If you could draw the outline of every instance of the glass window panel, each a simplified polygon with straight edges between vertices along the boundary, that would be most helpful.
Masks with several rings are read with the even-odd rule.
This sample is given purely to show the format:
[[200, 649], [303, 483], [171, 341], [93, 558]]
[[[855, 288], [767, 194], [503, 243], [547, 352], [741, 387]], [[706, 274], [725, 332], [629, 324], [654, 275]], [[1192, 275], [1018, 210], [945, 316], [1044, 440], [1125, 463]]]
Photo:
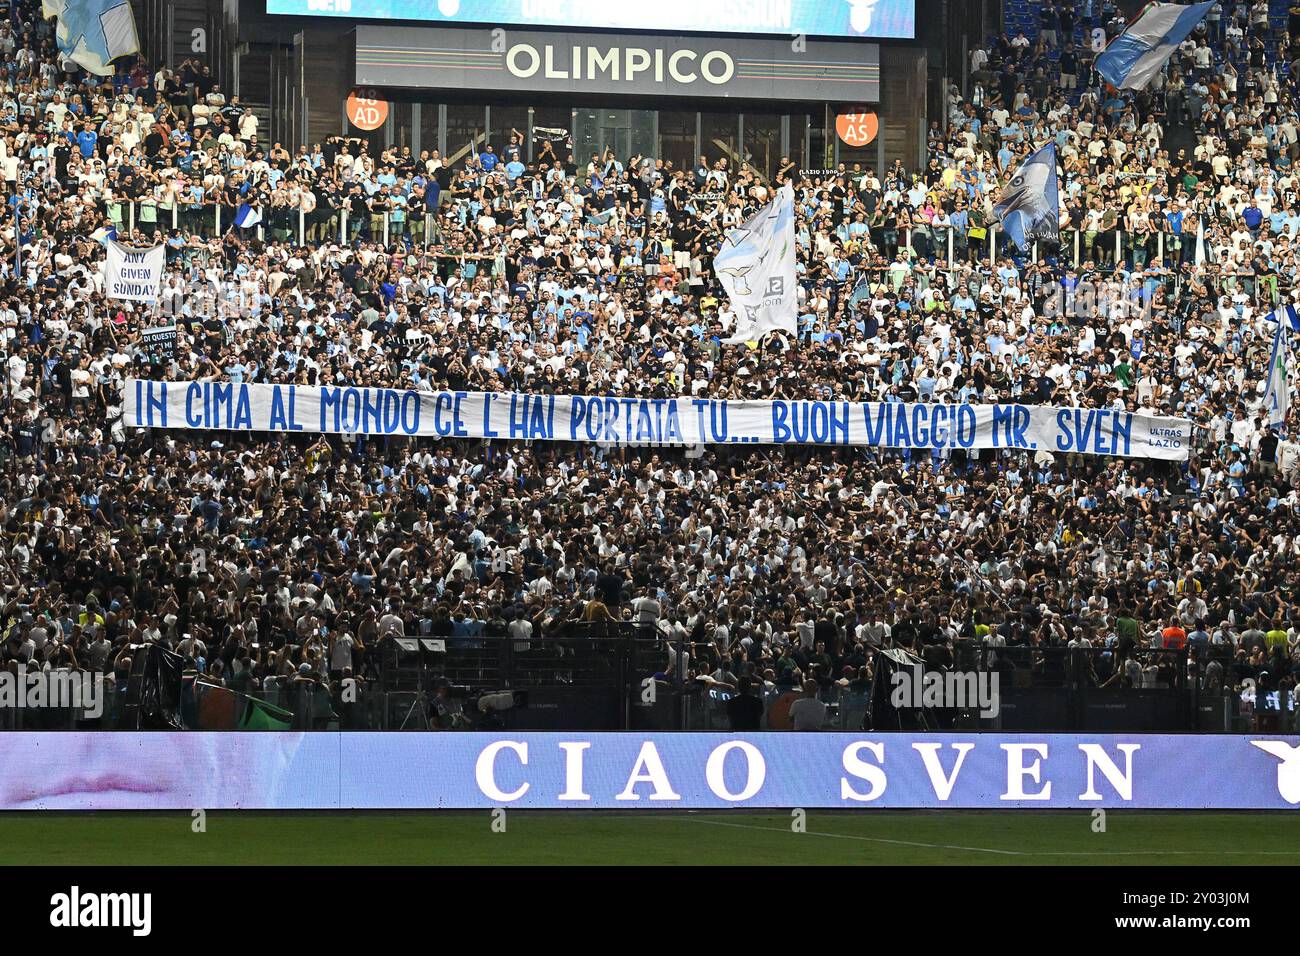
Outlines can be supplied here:
[[702, 124], [701, 151], [707, 158], [708, 164], [712, 169], [720, 160], [725, 161], [725, 168], [730, 172], [737, 170], [740, 164], [738, 149], [738, 139], [739, 117], [734, 113], [703, 113], [701, 120]]
[[834, 167], [832, 148], [833, 144], [828, 142], [824, 119], [824, 113], [811, 114], [809, 133], [809, 154], [804, 165], [808, 168], [830, 169]]
[[576, 111], [575, 145], [576, 157], [580, 167], [585, 167], [595, 157], [603, 162], [607, 152], [612, 152], [614, 158], [625, 165], [633, 155], [650, 156], [654, 154], [653, 129], [654, 117], [652, 111], [643, 110], [595, 109], [584, 108]]
[[801, 169], [809, 165], [805, 151], [805, 139], [809, 123], [808, 114], [794, 114], [789, 117], [790, 134], [789, 156]]
[[402, 147], [411, 147], [413, 143], [412, 136], [412, 104], [408, 102], [393, 102], [392, 107], [392, 130], [391, 145], [398, 148], [399, 153]]
[[490, 142], [497, 154], [503, 158], [513, 145], [522, 160], [526, 160], [526, 149], [523, 138], [527, 135], [528, 113], [526, 106], [504, 106], [492, 105], [490, 109]]
[[421, 107], [420, 134], [421, 155], [427, 154], [426, 158], [433, 158], [437, 155], [439, 140], [439, 104], [425, 102]]
[[695, 140], [696, 135], [697, 113], [693, 111], [659, 111], [659, 148], [657, 158], [661, 158], [675, 170], [691, 170], [697, 158]]
[[744, 147], [744, 161], [764, 179], [770, 180], [776, 171], [781, 157], [780, 148], [780, 138], [781, 117], [777, 114], [753, 114], [746, 112], [743, 117]]
[[637, 155], [646, 158], [655, 158], [658, 150], [655, 140], [655, 113], [651, 110], [632, 110], [630, 114], [630, 139], [628, 156]]
[[580, 169], [593, 161], [599, 162], [606, 146], [602, 123], [604, 111], [588, 108], [578, 108], [575, 113], [575, 128], [574, 133], [576, 158]]
[[449, 164], [457, 168], [463, 166], [469, 155], [472, 142], [475, 152], [481, 150], [485, 137], [485, 109], [483, 105], [449, 104], [447, 111], [447, 147]]

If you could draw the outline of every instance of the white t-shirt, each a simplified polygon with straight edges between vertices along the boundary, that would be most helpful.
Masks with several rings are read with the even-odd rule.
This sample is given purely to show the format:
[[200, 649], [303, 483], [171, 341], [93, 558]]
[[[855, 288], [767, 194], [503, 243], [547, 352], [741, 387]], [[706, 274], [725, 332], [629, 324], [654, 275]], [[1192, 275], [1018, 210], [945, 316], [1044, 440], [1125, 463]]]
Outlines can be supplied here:
[[815, 698], [800, 698], [791, 704], [789, 711], [795, 731], [816, 731], [821, 730], [825, 723], [827, 710], [826, 705]]
[[652, 627], [656, 625], [662, 612], [658, 601], [649, 597], [641, 597], [633, 601], [632, 606], [635, 623], [642, 627]]
[[532, 622], [524, 618], [513, 620], [508, 626], [508, 631], [514, 642], [514, 650], [527, 650], [531, 647], [528, 642], [532, 635], [534, 630]]
[[351, 668], [353, 664], [352, 650], [356, 642], [349, 634], [342, 634], [335, 639], [330, 656], [330, 670], [335, 671], [340, 671]]

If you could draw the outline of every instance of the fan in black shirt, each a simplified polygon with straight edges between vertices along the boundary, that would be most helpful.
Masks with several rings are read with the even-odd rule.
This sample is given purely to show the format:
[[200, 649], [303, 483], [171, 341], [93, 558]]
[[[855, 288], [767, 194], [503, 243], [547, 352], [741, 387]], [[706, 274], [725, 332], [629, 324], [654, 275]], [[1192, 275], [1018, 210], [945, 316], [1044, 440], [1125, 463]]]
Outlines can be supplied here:
[[146, 156], [153, 157], [157, 156], [161, 153], [166, 142], [165, 138], [155, 125], [146, 136], [144, 140], [144, 148]]
[[731, 729], [739, 732], [760, 730], [764, 711], [763, 704], [753, 692], [753, 681], [748, 677], [742, 677], [737, 681], [738, 692], [727, 701], [726, 706]]
[[67, 179], [68, 166], [71, 154], [71, 145], [65, 140], [57, 143], [53, 149], [53, 158], [55, 163], [56, 173], [59, 180], [63, 181]]

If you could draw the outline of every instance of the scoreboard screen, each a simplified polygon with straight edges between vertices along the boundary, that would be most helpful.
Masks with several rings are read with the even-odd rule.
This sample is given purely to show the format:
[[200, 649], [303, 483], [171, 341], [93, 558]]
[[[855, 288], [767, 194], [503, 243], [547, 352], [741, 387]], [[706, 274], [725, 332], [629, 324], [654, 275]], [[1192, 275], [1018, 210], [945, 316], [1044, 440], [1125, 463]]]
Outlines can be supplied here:
[[805, 34], [822, 37], [908, 39], [915, 37], [915, 0], [686, 0], [659, 0], [651, 4], [610, 3], [606, 0], [266, 0], [269, 14], [431, 22], [442, 25], [575, 27], [620, 30], [755, 34]]

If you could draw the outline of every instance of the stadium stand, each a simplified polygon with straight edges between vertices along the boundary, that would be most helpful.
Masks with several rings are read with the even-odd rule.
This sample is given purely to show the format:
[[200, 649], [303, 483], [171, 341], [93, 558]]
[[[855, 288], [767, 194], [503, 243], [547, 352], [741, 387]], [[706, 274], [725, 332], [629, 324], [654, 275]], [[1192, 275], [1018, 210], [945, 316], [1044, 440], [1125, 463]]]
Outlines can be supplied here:
[[[1091, 64], [1102, 43], [1123, 28], [1112, 2], [1006, 2], [1005, 31], [971, 54], [969, 84], [955, 83], [922, 169], [843, 167], [832, 176], [711, 164], [685, 170], [644, 155], [582, 159], [549, 151], [527, 165], [517, 140], [448, 167], [435, 151], [380, 150], [340, 137], [292, 151], [262, 138], [259, 121], [194, 61], [173, 72], [129, 58], [106, 80], [62, 64], [38, 2], [15, 0], [0, 25], [0, 167], [5, 185], [0, 332], [5, 364], [0, 412], [0, 564], [3, 665], [99, 672], [124, 696], [139, 646], [156, 643], [182, 656], [191, 682], [284, 705], [290, 689], [309, 684], [306, 727], [343, 712], [345, 682], [386, 689], [382, 648], [401, 638], [441, 642], [440, 683], [420, 687], [420, 705], [436, 726], [457, 726], [454, 688], [581, 684], [596, 664], [584, 648], [622, 633], [646, 646], [619, 663], [673, 686], [756, 687], [776, 701], [811, 678], [828, 702], [863, 694], [880, 648], [909, 648], [936, 667], [1015, 668], [1052, 687], [1166, 688], [1237, 697], [1252, 684], [1290, 691], [1300, 653], [1300, 475], [1295, 447], [1266, 423], [1261, 403], [1274, 311], [1294, 299], [1300, 219], [1296, 85], [1300, 5], [1223, 0], [1148, 91], [1120, 96], [1103, 88]], [[1186, 464], [1038, 452], [795, 448], [631, 449], [560, 443], [239, 435], [124, 428], [120, 384], [130, 377], [652, 396], [1036, 403], [1153, 412], [1193, 419], [1198, 437]], [[721, 238], [788, 180], [797, 188], [801, 319], [797, 342], [723, 345], [731, 321], [710, 263]], [[1025, 154], [1050, 139], [1058, 145], [1064, 213], [1061, 245], [1014, 255], [990, 217], [996, 192]], [[166, 243], [167, 278], [157, 307], [107, 301], [99, 267], [105, 228], [128, 243]], [[145, 339], [144, 329], [176, 325], [166, 347]], [[261, 210], [255, 228], [232, 225], [241, 206]], [[351, 726], [394, 725], [366, 711]]]

